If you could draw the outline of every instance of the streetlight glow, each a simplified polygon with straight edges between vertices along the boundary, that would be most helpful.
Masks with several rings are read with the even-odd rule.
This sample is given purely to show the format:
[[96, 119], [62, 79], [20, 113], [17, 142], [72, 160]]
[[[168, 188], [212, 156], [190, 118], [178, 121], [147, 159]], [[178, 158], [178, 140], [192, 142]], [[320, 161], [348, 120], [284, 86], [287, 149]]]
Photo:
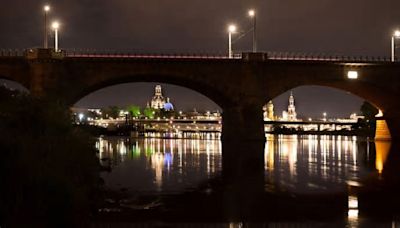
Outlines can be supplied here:
[[255, 15], [255, 10], [252, 9], [248, 11], [248, 15], [251, 17], [254, 17]]
[[234, 24], [230, 24], [228, 27], [229, 36], [228, 39], [228, 56], [229, 58], [233, 58], [232, 43], [232, 34], [236, 32], [237, 28]]
[[395, 50], [396, 48], [395, 39], [399, 39], [400, 37], [400, 30], [395, 30], [393, 33], [392, 37], [391, 38], [391, 61], [394, 62], [395, 60]]
[[56, 21], [52, 23], [52, 27], [54, 30], [58, 30], [60, 25], [59, 22]]
[[48, 26], [47, 17], [50, 10], [50, 5], [44, 5], [43, 9], [44, 13], [44, 41], [43, 40], [44, 44], [44, 48], [47, 49], [48, 47]]
[[257, 41], [256, 24], [256, 11], [254, 9], [250, 9], [248, 12], [249, 17], [252, 19], [253, 23], [253, 29], [252, 27], [253, 33], [253, 51], [254, 53], [257, 52]]
[[60, 26], [59, 22], [55, 21], [52, 23], [52, 27], [55, 33], [55, 37], [54, 46], [55, 52], [58, 52], [58, 31]]
[[228, 29], [229, 33], [235, 33], [237, 29], [238, 28], [234, 25], [232, 24], [228, 26]]

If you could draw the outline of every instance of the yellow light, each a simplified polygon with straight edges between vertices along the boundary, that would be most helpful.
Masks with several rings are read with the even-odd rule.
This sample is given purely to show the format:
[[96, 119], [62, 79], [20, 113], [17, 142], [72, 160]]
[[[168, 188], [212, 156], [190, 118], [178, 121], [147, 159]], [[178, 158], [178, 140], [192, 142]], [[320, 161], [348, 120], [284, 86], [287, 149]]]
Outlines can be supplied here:
[[376, 152], [376, 156], [375, 167], [380, 175], [382, 173], [384, 168], [384, 163], [385, 165], [390, 149], [391, 145], [390, 141], [382, 141], [378, 140], [375, 142]]
[[253, 10], [250, 10], [249, 9], [248, 14], [250, 17], [254, 17], [255, 15], [255, 10], [251, 9]]
[[394, 33], [394, 36], [398, 38], [400, 38], [400, 30], [396, 30]]
[[235, 33], [237, 29], [237, 27], [235, 25], [231, 24], [230, 26], [229, 24], [228, 31], [231, 33]]
[[52, 23], [52, 28], [55, 30], [59, 29], [60, 25], [59, 22], [56, 21]]
[[349, 79], [358, 79], [358, 72], [356, 71], [348, 71], [347, 76]]
[[44, 7], [44, 11], [47, 12], [51, 11], [50, 10], [50, 6], [49, 5], [45, 5]]

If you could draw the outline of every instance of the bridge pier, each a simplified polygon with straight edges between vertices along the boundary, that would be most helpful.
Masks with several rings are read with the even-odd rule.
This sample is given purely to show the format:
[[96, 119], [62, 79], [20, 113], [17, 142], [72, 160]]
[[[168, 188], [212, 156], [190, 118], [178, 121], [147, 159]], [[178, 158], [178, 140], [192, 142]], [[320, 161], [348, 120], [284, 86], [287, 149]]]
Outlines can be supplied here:
[[228, 221], [255, 221], [260, 213], [263, 212], [261, 203], [264, 191], [264, 157], [265, 137], [262, 110], [262, 102], [254, 104], [247, 104], [225, 108], [223, 113], [222, 150], [223, 167], [222, 172], [226, 188], [224, 192], [224, 196], [225, 216]]

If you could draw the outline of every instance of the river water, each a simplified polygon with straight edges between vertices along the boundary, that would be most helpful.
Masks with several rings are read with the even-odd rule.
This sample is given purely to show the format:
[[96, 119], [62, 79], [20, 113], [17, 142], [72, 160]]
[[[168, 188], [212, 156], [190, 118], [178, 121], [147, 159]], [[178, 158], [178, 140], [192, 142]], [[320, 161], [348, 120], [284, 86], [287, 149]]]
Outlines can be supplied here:
[[[350, 184], [355, 185], [362, 179], [372, 175], [380, 175], [390, 147], [390, 143], [382, 142], [372, 143], [363, 138], [353, 136], [281, 135], [267, 135], [267, 139], [264, 152], [265, 158], [265, 188], [267, 192], [286, 191], [301, 193], [337, 192], [342, 191]], [[204, 139], [172, 139], [150, 138], [135, 139], [119, 137], [99, 138], [96, 145], [99, 150], [99, 156], [102, 165], [111, 167], [111, 172], [101, 173], [106, 187], [113, 190], [119, 190], [123, 189], [130, 192], [150, 194], [165, 194], [178, 193], [194, 188], [221, 173], [222, 168], [221, 141], [211, 136]]]

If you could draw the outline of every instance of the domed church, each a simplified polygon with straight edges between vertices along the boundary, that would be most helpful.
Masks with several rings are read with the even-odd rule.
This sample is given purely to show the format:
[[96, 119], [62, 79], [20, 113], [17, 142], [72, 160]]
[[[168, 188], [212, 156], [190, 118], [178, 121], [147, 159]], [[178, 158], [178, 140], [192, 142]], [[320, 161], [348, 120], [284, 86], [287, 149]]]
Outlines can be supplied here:
[[156, 85], [155, 89], [155, 93], [150, 103], [151, 108], [158, 110], [163, 109], [167, 111], [172, 111], [174, 110], [174, 106], [173, 105], [168, 98], [165, 99], [162, 94], [162, 89], [161, 85]]

